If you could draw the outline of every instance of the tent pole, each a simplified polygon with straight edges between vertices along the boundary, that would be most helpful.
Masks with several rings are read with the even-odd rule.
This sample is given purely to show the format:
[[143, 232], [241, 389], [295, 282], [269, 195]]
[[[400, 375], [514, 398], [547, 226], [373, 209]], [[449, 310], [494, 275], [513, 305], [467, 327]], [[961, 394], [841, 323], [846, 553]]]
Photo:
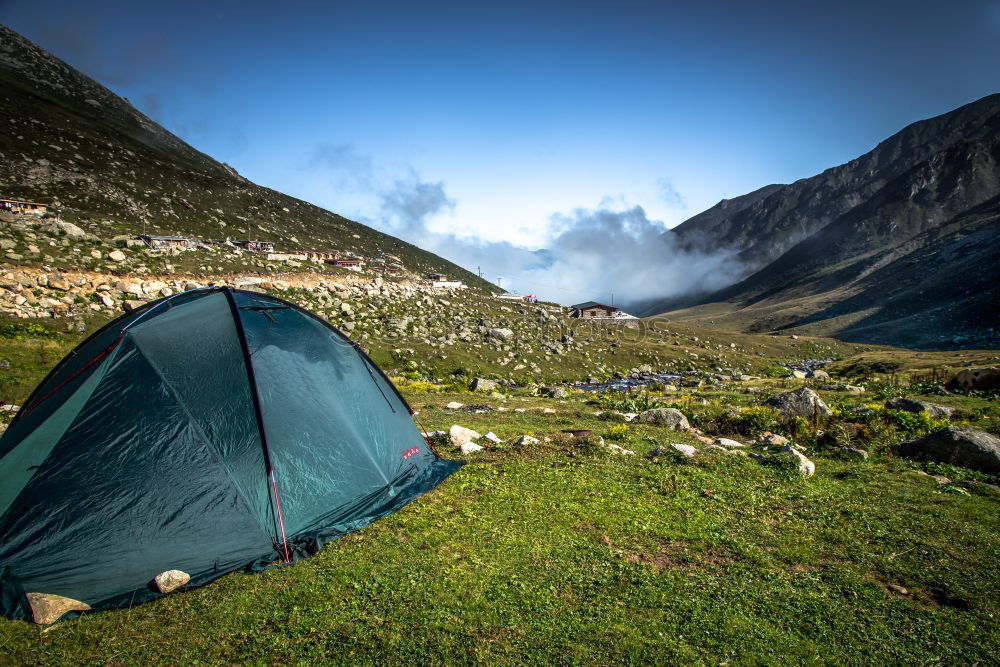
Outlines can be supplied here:
[[285, 563], [290, 562], [290, 558], [277, 486], [267, 440], [264, 422], [261, 409], [258, 388], [243, 324], [231, 288], [224, 289], [242, 350], [247, 377], [265, 462], [268, 479], [272, 489], [274, 502], [280, 530], [280, 534]]

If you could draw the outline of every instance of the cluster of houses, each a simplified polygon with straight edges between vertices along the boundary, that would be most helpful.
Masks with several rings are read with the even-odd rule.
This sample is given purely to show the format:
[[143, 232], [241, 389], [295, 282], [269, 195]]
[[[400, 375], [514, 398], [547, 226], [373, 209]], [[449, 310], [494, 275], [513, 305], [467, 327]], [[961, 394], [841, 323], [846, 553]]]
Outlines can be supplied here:
[[459, 280], [449, 280], [449, 278], [446, 274], [436, 273], [430, 273], [425, 276], [430, 282], [432, 287], [444, 289], [464, 289], [465, 287], [464, 283]]
[[41, 216], [47, 212], [47, 204], [16, 199], [0, 198], [0, 210], [17, 214], [33, 214], [37, 216]]

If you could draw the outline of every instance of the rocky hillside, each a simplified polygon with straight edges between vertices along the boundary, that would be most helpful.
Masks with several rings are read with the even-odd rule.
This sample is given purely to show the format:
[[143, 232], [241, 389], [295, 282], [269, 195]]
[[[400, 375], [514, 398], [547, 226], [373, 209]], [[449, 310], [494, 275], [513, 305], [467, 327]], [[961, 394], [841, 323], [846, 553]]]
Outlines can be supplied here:
[[330, 249], [370, 256], [383, 252], [400, 257], [409, 270], [444, 272], [489, 290], [490, 286], [475, 275], [419, 248], [315, 206], [255, 184], [240, 176], [233, 168], [199, 152], [137, 110], [132, 104], [6, 27], [0, 26], [0, 169], [0, 196], [46, 202], [52, 213], [100, 238], [141, 231], [145, 220], [147, 233], [192, 235], [208, 239], [247, 238], [275, 241], [280, 249]]
[[[696, 319], [752, 331], [786, 329], [844, 336], [853, 340], [892, 342], [919, 346], [948, 344], [989, 345], [1000, 337], [1000, 322], [994, 305], [998, 300], [998, 197], [1000, 193], [1000, 95], [993, 95], [939, 117], [913, 124], [857, 160], [759, 196], [760, 192], [745, 196], [751, 201], [728, 214], [718, 207], [711, 215], [699, 215], [675, 229], [684, 242], [709, 248], [740, 248], [739, 258], [760, 269], [736, 285], [701, 298], [695, 307], [673, 312], [671, 316]], [[660, 311], [677, 303], [661, 303], [648, 310]]]

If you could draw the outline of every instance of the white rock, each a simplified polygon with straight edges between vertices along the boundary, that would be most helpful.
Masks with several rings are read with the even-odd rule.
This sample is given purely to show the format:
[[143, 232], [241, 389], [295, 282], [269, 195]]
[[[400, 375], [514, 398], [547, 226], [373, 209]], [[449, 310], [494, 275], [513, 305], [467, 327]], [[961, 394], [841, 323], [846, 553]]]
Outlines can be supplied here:
[[114, 250], [107, 255], [109, 259], [115, 262], [123, 262], [127, 259], [125, 253], [120, 250]]
[[453, 401], [449, 402], [446, 406], [447, 409], [454, 410], [460, 409], [464, 404], [459, 402]]
[[790, 452], [799, 460], [799, 471], [803, 476], [808, 477], [813, 476], [815, 472], [815, 464], [804, 455], [791, 445], [786, 445], [781, 448], [781, 452]]
[[493, 443], [498, 444], [502, 443], [504, 441], [496, 435], [491, 431], [484, 435], [483, 437], [487, 440]]
[[69, 611], [87, 611], [91, 608], [88, 604], [74, 599], [52, 594], [30, 592], [25, 594], [32, 612], [33, 621], [37, 624], [45, 625], [53, 623]]
[[716, 438], [713, 444], [719, 446], [723, 448], [741, 448], [746, 447], [746, 445], [737, 441], [725, 438]]
[[462, 454], [467, 455], [479, 451], [483, 450], [483, 447], [473, 442], [468, 442], [460, 445], [460, 450]]
[[513, 444], [516, 446], [520, 446], [531, 445], [539, 444], [539, 440], [529, 435], [523, 435], [515, 439]]
[[86, 232], [75, 224], [63, 221], [56, 221], [55, 225], [68, 236], [72, 238], [83, 238], [87, 236]]
[[160, 593], [167, 594], [189, 583], [191, 578], [189, 574], [179, 570], [169, 570], [159, 574], [154, 578], [154, 582]]
[[694, 447], [690, 445], [679, 443], [671, 443], [669, 446], [676, 451], [680, 453], [689, 458], [693, 458], [697, 453], [698, 450]]
[[556, 410], [552, 408], [544, 408], [542, 411], [543, 414], [555, 414]]
[[451, 443], [455, 446], [460, 447], [465, 444], [478, 439], [482, 436], [477, 432], [471, 429], [466, 428], [459, 425], [452, 425], [449, 431], [449, 436]]
[[606, 448], [614, 453], [622, 455], [635, 455], [635, 452], [632, 450], [626, 449], [616, 444], [609, 444]]

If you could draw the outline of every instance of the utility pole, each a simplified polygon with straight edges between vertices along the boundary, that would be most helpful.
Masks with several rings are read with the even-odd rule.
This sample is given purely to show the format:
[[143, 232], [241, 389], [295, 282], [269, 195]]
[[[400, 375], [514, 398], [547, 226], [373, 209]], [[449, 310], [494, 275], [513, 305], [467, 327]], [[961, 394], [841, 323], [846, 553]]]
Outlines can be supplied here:
[[497, 286], [502, 289], [502, 282], [503, 278], [502, 277], [498, 277], [497, 280]]
[[614, 294], [612, 291], [611, 296], [611, 306], [614, 306]]

